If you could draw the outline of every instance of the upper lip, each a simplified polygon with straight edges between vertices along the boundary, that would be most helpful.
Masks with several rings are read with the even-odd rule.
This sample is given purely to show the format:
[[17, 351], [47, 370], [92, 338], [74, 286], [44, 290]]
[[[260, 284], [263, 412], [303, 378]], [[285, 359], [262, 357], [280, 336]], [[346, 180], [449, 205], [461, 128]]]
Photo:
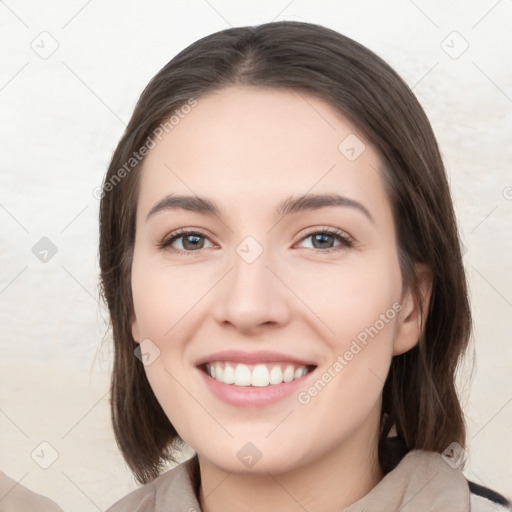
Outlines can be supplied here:
[[199, 359], [196, 364], [198, 366], [218, 361], [230, 361], [244, 364], [248, 364], [289, 362], [298, 365], [310, 366], [315, 365], [313, 362], [309, 361], [285, 354], [271, 351], [247, 352], [236, 350], [225, 350], [211, 354]]

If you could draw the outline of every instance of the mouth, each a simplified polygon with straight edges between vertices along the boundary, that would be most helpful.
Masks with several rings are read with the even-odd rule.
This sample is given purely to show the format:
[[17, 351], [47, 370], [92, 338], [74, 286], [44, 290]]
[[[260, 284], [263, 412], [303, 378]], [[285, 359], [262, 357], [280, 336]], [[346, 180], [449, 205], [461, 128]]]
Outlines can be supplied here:
[[312, 375], [318, 367], [311, 360], [298, 358], [288, 354], [269, 351], [248, 352], [237, 350], [226, 350], [210, 354], [196, 361], [195, 365], [201, 380], [209, 391], [218, 399], [232, 406], [246, 408], [259, 408], [277, 404], [283, 400], [288, 400], [312, 379]]
[[204, 372], [210, 378], [220, 383], [240, 387], [253, 387], [262, 388], [272, 386], [276, 386], [281, 384], [299, 380], [314, 370], [317, 365], [308, 365], [291, 362], [279, 362], [252, 364], [247, 364], [230, 361], [212, 361], [199, 366], [200, 370]]

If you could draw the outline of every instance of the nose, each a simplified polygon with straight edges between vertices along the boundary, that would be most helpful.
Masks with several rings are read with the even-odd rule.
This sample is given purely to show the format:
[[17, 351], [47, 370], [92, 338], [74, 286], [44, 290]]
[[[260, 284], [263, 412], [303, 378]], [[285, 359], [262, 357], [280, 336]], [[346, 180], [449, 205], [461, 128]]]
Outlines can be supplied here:
[[231, 260], [232, 264], [229, 271], [220, 284], [221, 288], [216, 295], [214, 314], [216, 321], [221, 324], [230, 324], [238, 330], [247, 334], [254, 333], [261, 330], [264, 325], [284, 326], [289, 320], [290, 316], [289, 302], [292, 295], [285, 283], [285, 276], [280, 276], [279, 265], [269, 257], [269, 251], [263, 250], [260, 255], [254, 244], [240, 245]]

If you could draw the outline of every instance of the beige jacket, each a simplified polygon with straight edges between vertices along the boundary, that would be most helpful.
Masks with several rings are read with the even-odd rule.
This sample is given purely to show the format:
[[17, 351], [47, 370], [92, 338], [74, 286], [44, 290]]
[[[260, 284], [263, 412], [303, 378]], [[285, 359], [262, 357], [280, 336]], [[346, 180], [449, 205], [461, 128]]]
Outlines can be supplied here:
[[[385, 475], [383, 479], [366, 495], [341, 512], [499, 512], [512, 511], [510, 505], [500, 504], [496, 499], [506, 501], [503, 497], [488, 489], [473, 485], [471, 490], [467, 479], [459, 469], [451, 467], [439, 453], [417, 450], [413, 450], [406, 454], [395, 469]], [[132, 492], [109, 508], [106, 512], [201, 512], [191, 479], [191, 470], [195, 462], [192, 458], [160, 476], [150, 483]], [[488, 494], [489, 498], [476, 493]]]
[[[418, 450], [412, 450], [403, 458], [395, 469], [385, 475], [383, 479], [366, 495], [342, 512], [499, 512], [512, 511], [510, 504], [500, 495], [488, 489], [469, 482], [460, 470], [449, 465], [440, 454]], [[197, 462], [193, 457], [161, 475], [151, 482], [130, 493], [110, 507], [106, 512], [201, 512], [191, 479], [191, 470]], [[61, 508], [47, 498], [35, 494], [15, 482], [4, 474], [0, 473], [0, 512], [63, 512]]]

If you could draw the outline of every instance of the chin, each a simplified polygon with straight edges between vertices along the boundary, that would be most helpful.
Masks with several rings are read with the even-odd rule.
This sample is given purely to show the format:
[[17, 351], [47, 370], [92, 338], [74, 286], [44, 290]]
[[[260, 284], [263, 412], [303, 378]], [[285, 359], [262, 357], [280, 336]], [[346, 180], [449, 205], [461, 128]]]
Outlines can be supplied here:
[[[299, 440], [291, 446], [277, 446], [267, 440], [265, 444], [257, 441], [233, 442], [226, 444], [219, 444], [216, 451], [212, 451], [210, 446], [203, 451], [199, 448], [195, 450], [200, 460], [212, 465], [224, 472], [248, 476], [268, 476], [268, 473], [278, 474], [294, 470], [307, 463], [306, 458], [297, 451], [297, 446], [302, 446]], [[308, 459], [312, 456], [310, 452]]]

